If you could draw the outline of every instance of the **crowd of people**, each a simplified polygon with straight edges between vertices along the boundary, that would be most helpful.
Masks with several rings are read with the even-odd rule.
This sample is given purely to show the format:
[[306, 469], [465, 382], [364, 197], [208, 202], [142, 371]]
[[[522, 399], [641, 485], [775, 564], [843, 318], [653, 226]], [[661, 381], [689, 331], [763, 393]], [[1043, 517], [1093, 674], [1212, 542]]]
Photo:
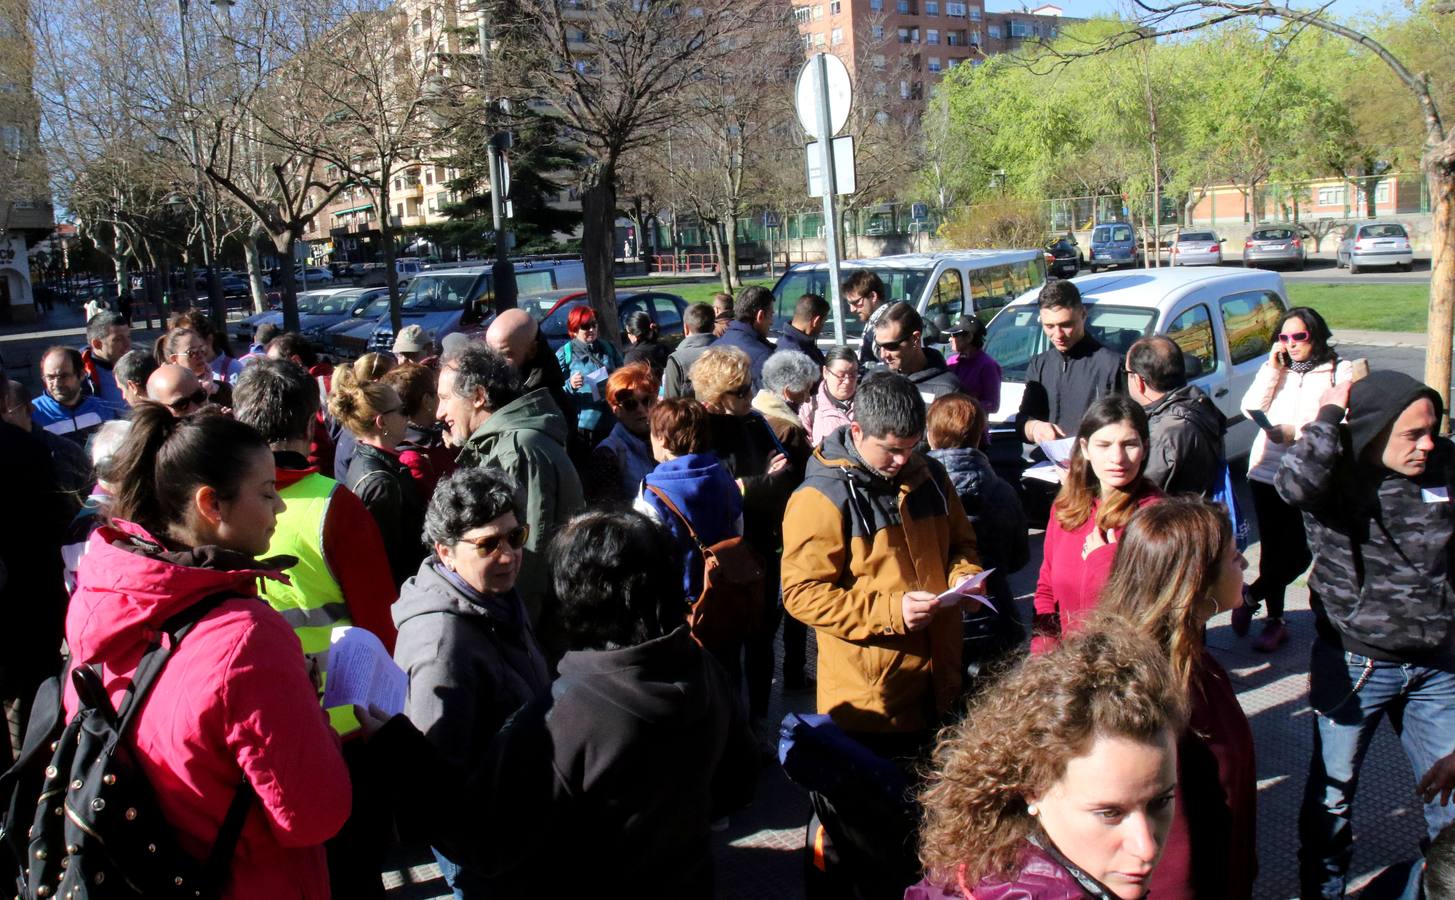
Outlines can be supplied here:
[[[1095, 340], [1076, 284], [1053, 280], [1040, 292], [1039, 319], [1049, 347], [1031, 361], [1014, 429], [1028, 445], [1070, 439], [1070, 461], [1046, 497], [990, 463], [989, 415], [999, 410], [1001, 373], [974, 315], [949, 323], [950, 356], [927, 344], [921, 314], [859, 270], [840, 289], [865, 328], [858, 346], [819, 347], [829, 302], [804, 294], [773, 342], [776, 298], [758, 286], [687, 308], [675, 347], [647, 316], [625, 320], [626, 351], [602, 339], [592, 307], [573, 309], [558, 350], [522, 310], [501, 311], [478, 340], [401, 331], [393, 351], [331, 364], [296, 334], [264, 333], [241, 355], [201, 312], [175, 313], [150, 349], [133, 348], [126, 317], [101, 310], [87, 322], [85, 348], [51, 347], [39, 361], [40, 396], [4, 382], [0, 446], [11, 471], [0, 585], [8, 620], [0, 645], [7, 762], [34, 740], [47, 677], [86, 668], [114, 704], [126, 702], [159, 637], [190, 615], [124, 739], [183, 852], [223, 862], [222, 897], [383, 897], [380, 866], [394, 841], [429, 848], [456, 898], [576, 895], [712, 897], [715, 883], [711, 836], [752, 800], [759, 772], [781, 753], [790, 778], [811, 783], [804, 888], [814, 898], [1251, 898], [1262, 856], [1293, 851], [1291, 842], [1258, 839], [1255, 739], [1230, 677], [1203, 642], [1210, 619], [1227, 612], [1239, 637], [1264, 603], [1268, 614], [1253, 649], [1274, 654], [1288, 641], [1283, 594], [1307, 566], [1316, 630], [1309, 671], [1314, 743], [1297, 831], [1302, 896], [1342, 897], [1352, 854], [1351, 810], [1360, 767], [1381, 717], [1390, 717], [1419, 780], [1429, 860], [1411, 879], [1432, 897], [1455, 873], [1455, 635], [1451, 635], [1452, 457], [1439, 394], [1405, 376], [1338, 357], [1326, 322], [1311, 308], [1288, 309], [1242, 407], [1261, 424], [1247, 472], [1262, 545], [1258, 575], [1249, 585], [1227, 465], [1226, 418], [1190, 380], [1185, 354], [1170, 338], [1149, 334], [1120, 354]], [[370, 633], [408, 679], [401, 709], [326, 703], [332, 648], [347, 627]], [[767, 719], [774, 688], [815, 695], [821, 772], [806, 780], [787, 760], [803, 733]], [[1008, 578], [1027, 565], [1041, 514], [1046, 536], [1028, 622]], [[63, 677], [63, 721], [97, 699]]]

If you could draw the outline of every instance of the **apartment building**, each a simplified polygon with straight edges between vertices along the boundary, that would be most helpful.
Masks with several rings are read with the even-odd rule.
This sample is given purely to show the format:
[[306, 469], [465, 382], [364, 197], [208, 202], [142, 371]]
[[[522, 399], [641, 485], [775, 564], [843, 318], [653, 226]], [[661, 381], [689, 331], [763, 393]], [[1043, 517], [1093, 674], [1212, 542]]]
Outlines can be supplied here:
[[890, 72], [903, 99], [923, 99], [946, 72], [959, 65], [972, 64], [983, 55], [1011, 51], [1028, 40], [1054, 39], [1065, 25], [1085, 20], [1065, 17], [1062, 9], [1050, 4], [1019, 12], [987, 11], [982, 0], [794, 0], [794, 10], [806, 54], [824, 51], [840, 56], [856, 76], [863, 70]]
[[28, 258], [29, 249], [50, 234], [54, 226], [53, 210], [50, 204], [46, 166], [39, 138], [39, 109], [33, 90], [33, 47], [26, 31], [27, 5], [23, 0], [14, 0], [0, 7], [0, 323], [34, 321], [36, 314]]

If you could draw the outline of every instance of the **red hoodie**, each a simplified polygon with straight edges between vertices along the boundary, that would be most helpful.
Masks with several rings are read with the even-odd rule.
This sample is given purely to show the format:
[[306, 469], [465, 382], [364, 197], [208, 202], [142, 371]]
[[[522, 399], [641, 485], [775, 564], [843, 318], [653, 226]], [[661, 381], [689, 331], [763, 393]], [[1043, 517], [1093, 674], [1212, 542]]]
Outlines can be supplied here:
[[[137, 760], [156, 792], [162, 814], [173, 827], [184, 850], [204, 860], [244, 774], [257, 793], [235, 852], [225, 898], [329, 898], [329, 879], [323, 843], [339, 831], [351, 811], [350, 779], [338, 743], [309, 679], [299, 641], [283, 618], [255, 596], [257, 578], [278, 576], [240, 555], [215, 548], [164, 554], [144, 530], [127, 522], [97, 529], [78, 571], [78, 585], [67, 612], [66, 635], [75, 665], [98, 664], [113, 703], [118, 704], [154, 629], [186, 607], [222, 591], [239, 595], [205, 614], [162, 670], [130, 736]], [[65, 705], [68, 716], [78, 708], [74, 690], [68, 682]]]

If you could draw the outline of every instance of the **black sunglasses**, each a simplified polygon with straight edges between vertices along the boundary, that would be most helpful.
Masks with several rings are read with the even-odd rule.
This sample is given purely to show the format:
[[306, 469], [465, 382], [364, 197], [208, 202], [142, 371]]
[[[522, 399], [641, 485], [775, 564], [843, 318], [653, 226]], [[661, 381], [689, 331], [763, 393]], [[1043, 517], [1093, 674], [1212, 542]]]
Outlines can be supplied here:
[[629, 412], [635, 412], [639, 407], [645, 409], [650, 407], [654, 403], [654, 398], [646, 396], [639, 397], [633, 393], [624, 391], [618, 395], [615, 402], [618, 407], [624, 411]]
[[207, 394], [205, 388], [199, 388], [192, 394], [167, 404], [167, 407], [175, 413], [181, 413], [192, 407], [204, 405], [207, 400]]
[[736, 397], [740, 399], [745, 399], [749, 397], [751, 393], [751, 383], [741, 385], [743, 386], [731, 391], [726, 391], [724, 395]]
[[518, 550], [522, 548], [528, 539], [530, 532], [530, 524], [523, 524], [500, 535], [488, 535], [477, 539], [461, 541], [475, 547], [479, 556], [484, 557], [494, 555], [501, 549], [502, 543], [506, 544], [513, 550]]

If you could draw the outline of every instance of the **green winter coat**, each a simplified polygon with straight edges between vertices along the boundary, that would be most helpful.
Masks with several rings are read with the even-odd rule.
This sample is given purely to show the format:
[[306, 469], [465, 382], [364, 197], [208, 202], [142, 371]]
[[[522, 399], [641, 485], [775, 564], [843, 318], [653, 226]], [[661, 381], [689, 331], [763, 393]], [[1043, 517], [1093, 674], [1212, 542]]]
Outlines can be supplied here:
[[522, 519], [531, 529], [516, 586], [534, 622], [538, 621], [544, 599], [549, 589], [549, 572], [544, 553], [557, 529], [585, 507], [581, 482], [566, 450], [568, 424], [544, 387], [526, 394], [500, 408], [470, 436], [461, 450], [456, 464], [461, 467], [499, 468], [516, 488], [518, 500], [523, 498]]

